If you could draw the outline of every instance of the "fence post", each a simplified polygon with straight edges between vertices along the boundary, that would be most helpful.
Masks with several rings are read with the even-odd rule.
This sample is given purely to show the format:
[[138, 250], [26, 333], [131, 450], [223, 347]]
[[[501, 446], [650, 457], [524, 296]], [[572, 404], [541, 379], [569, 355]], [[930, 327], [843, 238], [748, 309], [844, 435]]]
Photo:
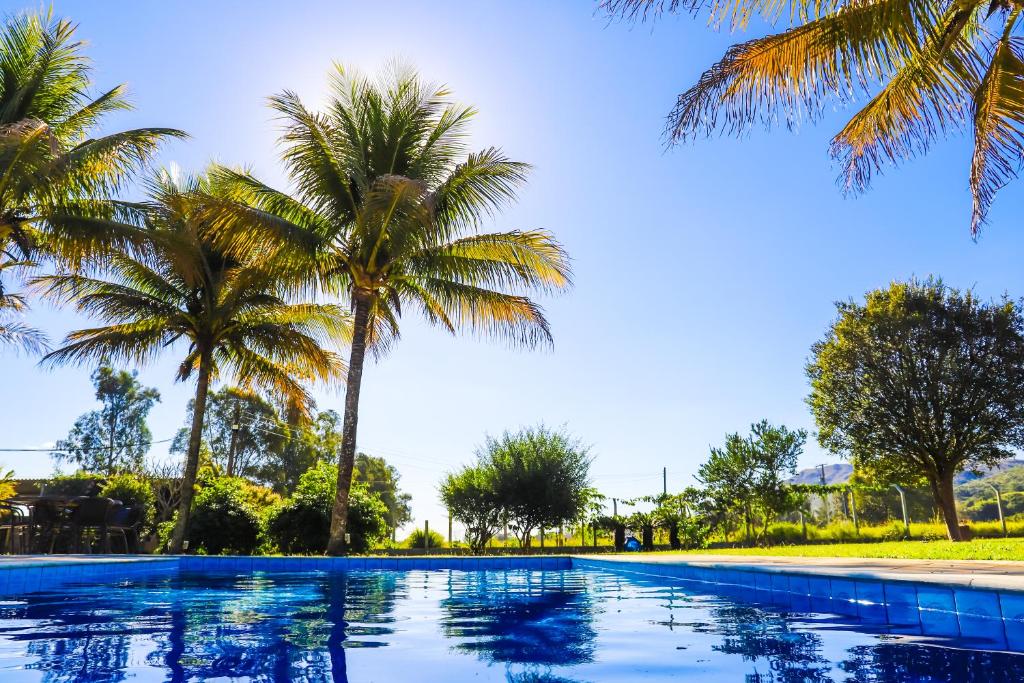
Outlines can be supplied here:
[[593, 524], [593, 545], [596, 549], [598, 546], [598, 525], [596, 521]]
[[900, 496], [901, 506], [903, 519], [905, 530], [905, 535], [906, 539], [910, 539], [911, 537], [906, 501], [905, 492], [901, 486], [892, 483], [892, 487], [896, 489]]
[[424, 549], [429, 549], [430, 545], [429, 528], [429, 521], [425, 520], [424, 525]]
[[851, 487], [849, 487], [850, 497], [851, 506], [852, 518], [855, 528], [855, 533], [859, 536], [859, 525], [857, 513], [856, 501], [856, 497], [855, 490]]
[[1008, 537], [1007, 525], [1005, 520], [1001, 497], [1001, 493], [995, 485], [988, 483], [987, 485], [994, 491], [996, 498], [998, 514], [1004, 537]]
[[453, 536], [452, 525], [452, 516], [449, 510], [448, 519], [448, 543], [450, 548], [452, 545]]

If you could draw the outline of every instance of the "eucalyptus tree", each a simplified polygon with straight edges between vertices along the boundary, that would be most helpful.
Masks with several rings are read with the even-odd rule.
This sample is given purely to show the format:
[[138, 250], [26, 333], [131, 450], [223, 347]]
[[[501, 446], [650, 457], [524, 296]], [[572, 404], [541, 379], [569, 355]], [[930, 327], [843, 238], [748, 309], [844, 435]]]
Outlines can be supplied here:
[[[293, 196], [272, 188], [248, 174], [222, 169], [219, 177], [234, 188], [234, 200], [217, 206], [221, 225], [236, 250], [273, 248], [285, 240], [290, 257], [308, 268], [309, 285], [348, 300], [353, 312], [353, 333], [346, 386], [338, 484], [328, 553], [343, 552], [349, 491], [355, 457], [360, 389], [367, 350], [380, 357], [397, 338], [402, 310], [417, 309], [427, 321], [453, 333], [462, 328], [531, 348], [552, 342], [548, 322], [528, 291], [554, 291], [570, 284], [567, 254], [548, 232], [539, 231], [478, 232], [483, 221], [514, 199], [529, 170], [526, 164], [511, 160], [496, 147], [470, 153], [465, 142], [474, 108], [453, 104], [446, 89], [428, 85], [414, 72], [396, 67], [376, 82], [338, 67], [331, 81], [330, 96], [322, 112], [310, 111], [292, 91], [271, 98], [271, 106], [283, 120], [283, 160], [294, 191]], [[239, 224], [252, 227], [249, 231], [232, 229]]]
[[699, 0], [603, 0], [603, 5], [612, 15], [646, 19], [667, 12], [707, 13], [712, 24], [744, 30], [752, 18], [783, 23], [787, 30], [735, 44], [687, 90], [680, 94], [668, 119], [667, 134], [674, 143], [718, 131], [740, 135], [756, 124], [794, 126], [802, 120], [816, 120], [836, 105], [860, 102], [859, 109], [832, 139], [830, 152], [842, 168], [840, 182], [847, 190], [866, 190], [872, 177], [888, 166], [924, 153], [943, 137], [969, 130], [974, 142], [969, 178], [973, 199], [972, 234], [978, 232], [999, 189], [1016, 177], [1024, 147], [1024, 43], [1019, 19], [1024, 3], [1018, 0], [805, 0], [790, 2]]
[[179, 349], [178, 381], [197, 380], [177, 521], [170, 546], [171, 552], [180, 552], [186, 536], [199, 460], [208, 392], [212, 381], [229, 374], [239, 386], [275, 392], [301, 410], [312, 402], [303, 382], [336, 380], [344, 370], [342, 359], [321, 345], [346, 339], [351, 331], [348, 313], [338, 306], [291, 301], [285, 265], [242, 259], [218, 249], [203, 214], [204, 198], [213, 188], [205, 177], [177, 181], [165, 175], [151, 182], [144, 218], [150, 242], [137, 249], [109, 255], [100, 272], [61, 273], [36, 278], [32, 284], [44, 295], [59, 302], [73, 303], [79, 311], [101, 319], [101, 326], [70, 332], [63, 346], [44, 357], [53, 364], [95, 360], [141, 365], [172, 348]]
[[[91, 97], [91, 64], [83, 52], [83, 43], [75, 38], [76, 26], [64, 19], [53, 19], [52, 12], [25, 14], [7, 20], [0, 30], [0, 261], [33, 267], [40, 253], [73, 261], [124, 241], [140, 239], [128, 221], [121, 220], [130, 207], [112, 199], [132, 173], [147, 163], [163, 139], [185, 135], [169, 128], [144, 128], [93, 136], [107, 113], [130, 108], [123, 84]], [[32, 350], [40, 350], [43, 336], [13, 318], [11, 305], [0, 321], [0, 344], [15, 343]], [[0, 297], [8, 296], [0, 276]]]

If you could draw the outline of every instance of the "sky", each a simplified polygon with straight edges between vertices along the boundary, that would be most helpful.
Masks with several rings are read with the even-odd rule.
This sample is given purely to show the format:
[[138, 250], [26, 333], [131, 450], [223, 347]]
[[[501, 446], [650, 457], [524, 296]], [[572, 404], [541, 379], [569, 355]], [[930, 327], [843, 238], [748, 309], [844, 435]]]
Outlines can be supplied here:
[[[831, 106], [821, 121], [795, 130], [754, 131], [740, 139], [715, 137], [668, 149], [660, 133], [675, 97], [732, 44], [757, 34], [717, 32], [687, 15], [641, 26], [606, 20], [591, 2], [309, 2], [99, 3], [84, 0], [56, 3], [55, 12], [76, 20], [94, 63], [97, 89], [127, 82], [136, 109], [109, 119], [108, 129], [167, 125], [187, 130], [191, 139], [166, 146], [159, 162], [199, 171], [210, 161], [248, 166], [269, 183], [285, 187], [268, 96], [291, 88], [313, 107], [323, 102], [333, 61], [373, 74], [395, 58], [412, 64], [429, 80], [449, 85], [456, 99], [479, 108], [471, 143], [476, 149], [494, 145], [535, 168], [517, 203], [484, 226], [496, 230], [543, 228], [554, 232], [573, 258], [574, 288], [561, 295], [541, 298], [556, 339], [552, 350], [522, 351], [469, 335], [454, 338], [408, 314], [395, 350], [363, 373], [358, 448], [395, 464], [412, 499], [414, 525], [442, 529], [447, 520], [436, 489], [444, 474], [471, 460], [486, 435], [540, 423], [569, 430], [591, 449], [593, 482], [607, 496], [621, 499], [660, 492], [664, 467], [672, 491], [688, 485], [711, 445], [763, 418], [811, 433], [801, 466], [838, 461], [815, 443], [804, 365], [835, 315], [834, 303], [912, 276], [935, 276], [988, 297], [1024, 295], [1021, 258], [1024, 236], [1011, 218], [1023, 192], [1021, 184], [1004, 189], [979, 240], [970, 237], [969, 143], [960, 136], [938, 144], [928, 155], [885, 172], [863, 196], [847, 197], [839, 190], [827, 143], [853, 111]], [[45, 448], [64, 436], [78, 415], [95, 407], [89, 367], [40, 368], [34, 359], [3, 353], [1, 448]], [[181, 425], [194, 385], [174, 383], [174, 353], [139, 371], [140, 380], [163, 395], [148, 421], [155, 440], [169, 439]], [[22, 477], [45, 476], [55, 467], [46, 453], [0, 453], [0, 463]], [[38, 303], [30, 319], [56, 339], [88, 321]], [[341, 410], [342, 395], [336, 387], [316, 390], [319, 408]], [[8, 15], [34, 6], [4, 0]], [[152, 458], [167, 457], [163, 443], [153, 445]]]

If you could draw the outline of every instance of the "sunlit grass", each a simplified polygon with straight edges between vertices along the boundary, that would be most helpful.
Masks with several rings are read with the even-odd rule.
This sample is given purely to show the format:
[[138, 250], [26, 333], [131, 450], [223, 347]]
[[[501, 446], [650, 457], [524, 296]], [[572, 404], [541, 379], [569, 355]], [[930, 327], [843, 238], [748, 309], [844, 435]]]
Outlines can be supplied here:
[[827, 557], [955, 560], [1024, 560], [1024, 538], [1006, 538], [1002, 539], [978, 539], [968, 542], [956, 543], [944, 540], [916, 541], [893, 541], [866, 543], [849, 543], [806, 545], [788, 545], [763, 548], [744, 548], [712, 549], [696, 551], [679, 551], [679, 554], [713, 554], [747, 556]]

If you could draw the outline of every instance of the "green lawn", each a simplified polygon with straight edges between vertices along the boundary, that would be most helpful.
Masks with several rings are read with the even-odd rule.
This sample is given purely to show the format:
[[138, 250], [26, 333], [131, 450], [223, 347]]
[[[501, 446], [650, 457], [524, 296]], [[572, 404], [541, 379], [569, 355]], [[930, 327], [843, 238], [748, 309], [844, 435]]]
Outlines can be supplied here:
[[848, 557], [914, 559], [985, 560], [1015, 560], [1024, 561], [1024, 538], [1003, 539], [976, 539], [969, 542], [955, 543], [948, 541], [897, 541], [891, 542], [777, 546], [766, 548], [713, 549], [697, 551], [682, 551], [682, 554], [703, 554], [799, 556], [810, 557]]

